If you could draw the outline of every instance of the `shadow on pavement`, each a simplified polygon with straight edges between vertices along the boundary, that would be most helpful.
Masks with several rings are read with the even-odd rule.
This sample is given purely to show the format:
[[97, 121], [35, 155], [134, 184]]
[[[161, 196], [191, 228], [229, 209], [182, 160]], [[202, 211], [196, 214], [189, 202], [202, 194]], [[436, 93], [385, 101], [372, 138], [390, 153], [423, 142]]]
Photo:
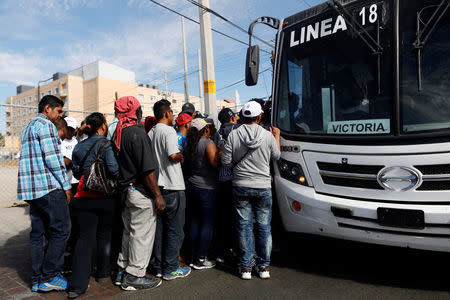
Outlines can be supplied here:
[[[26, 285], [29, 284], [31, 276], [31, 263], [29, 243], [29, 228], [20, 231], [15, 235], [7, 239], [3, 246], [0, 249], [0, 268], [2, 275], [7, 275], [10, 277], [16, 277]], [[23, 214], [28, 217], [29, 213], [29, 210], [27, 206], [22, 206]], [[22, 216], [17, 216], [17, 222], [21, 222]], [[3, 226], [7, 226], [7, 224], [3, 224]]]
[[444, 253], [366, 244], [320, 237], [291, 234], [285, 234], [280, 252], [273, 252], [272, 257], [272, 265], [284, 268], [293, 268], [302, 272], [339, 279], [346, 279], [365, 284], [382, 285], [391, 287], [426, 290], [450, 291], [448, 272], [450, 268], [450, 253]]

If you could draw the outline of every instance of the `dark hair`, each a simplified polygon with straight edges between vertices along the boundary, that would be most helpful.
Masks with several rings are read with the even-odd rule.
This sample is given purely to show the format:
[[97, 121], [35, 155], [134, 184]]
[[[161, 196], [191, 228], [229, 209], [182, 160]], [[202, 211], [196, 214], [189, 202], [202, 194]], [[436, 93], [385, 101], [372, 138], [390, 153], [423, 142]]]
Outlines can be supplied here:
[[161, 99], [155, 103], [153, 107], [154, 115], [158, 121], [165, 117], [164, 116], [165, 113], [170, 110], [171, 103], [167, 100], [165, 99]]
[[249, 124], [255, 122], [257, 120], [259, 116], [255, 116], [257, 117], [243, 117], [242, 119], [244, 124]]
[[263, 108], [265, 104], [265, 101], [263, 99], [259, 98], [253, 98], [248, 101], [249, 102], [253, 101], [258, 103], [262, 106], [260, 107]]
[[60, 99], [55, 96], [51, 95], [45, 95], [40, 101], [38, 105], [38, 112], [41, 113], [43, 112], [46, 105], [51, 105], [49, 106], [53, 109], [56, 107], [60, 106], [64, 106], [64, 102]]
[[58, 131], [61, 131], [59, 130], [66, 128], [67, 130], [67, 122], [62, 118], [60, 118], [53, 122]]
[[198, 143], [200, 139], [204, 134], [208, 126], [206, 126], [199, 131], [197, 128], [193, 127], [190, 128], [188, 134], [186, 138], [186, 150], [185, 148], [186, 153], [186, 157], [188, 161], [193, 162], [195, 158], [194, 157], [197, 147]]
[[85, 119], [86, 123], [86, 127], [83, 129], [82, 133], [87, 134], [90, 138], [90, 136], [94, 135], [101, 126], [106, 123], [106, 121], [105, 117], [102, 113], [96, 112], [91, 114]]

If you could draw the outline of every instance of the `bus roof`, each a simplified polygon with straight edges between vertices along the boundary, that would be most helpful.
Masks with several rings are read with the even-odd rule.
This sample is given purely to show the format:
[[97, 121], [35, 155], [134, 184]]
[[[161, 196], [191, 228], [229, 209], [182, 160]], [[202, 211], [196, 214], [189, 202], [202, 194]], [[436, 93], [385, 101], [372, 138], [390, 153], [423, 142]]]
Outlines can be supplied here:
[[[323, 1], [325, 2], [319, 4], [315, 6], [299, 12], [295, 14], [284, 19], [284, 22], [287, 22], [288, 26], [302, 21], [320, 14], [330, 10], [331, 9], [328, 3], [327, 2], [329, 1]], [[339, 2], [344, 5], [361, 0], [336, 0]]]

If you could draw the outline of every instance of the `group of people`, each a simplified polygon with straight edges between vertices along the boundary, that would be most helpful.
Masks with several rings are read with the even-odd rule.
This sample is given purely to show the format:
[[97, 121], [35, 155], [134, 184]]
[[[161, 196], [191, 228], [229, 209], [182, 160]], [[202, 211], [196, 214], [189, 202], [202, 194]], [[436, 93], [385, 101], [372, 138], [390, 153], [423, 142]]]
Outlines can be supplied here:
[[[92, 113], [80, 124], [72, 117], [63, 118], [63, 101], [49, 94], [39, 101], [38, 115], [31, 120], [22, 133], [22, 144], [19, 168], [17, 198], [28, 202], [30, 206], [31, 229], [30, 236], [32, 271], [32, 291], [68, 290], [68, 298], [73, 299], [86, 292], [92, 271], [93, 251], [96, 247], [96, 280], [100, 282], [110, 280], [112, 261], [117, 263], [114, 282], [125, 290], [151, 289], [160, 285], [163, 280], [172, 280], [188, 276], [192, 268], [200, 270], [214, 267], [217, 261], [221, 262], [228, 249], [234, 248], [241, 279], [251, 279], [253, 268], [262, 279], [270, 278], [270, 258], [272, 246], [271, 225], [272, 197], [270, 163], [280, 157], [280, 133], [277, 128], [260, 125], [264, 114], [260, 100], [252, 100], [244, 105], [238, 116], [226, 107], [219, 112], [220, 129], [216, 130], [214, 120], [202, 117], [189, 102], [184, 105], [181, 113], [175, 118], [170, 102], [164, 99], [157, 101], [153, 106], [154, 117], [147, 117], [143, 123], [140, 101], [130, 95], [114, 101], [115, 118], [109, 125], [102, 113]], [[89, 188], [93, 170], [100, 165], [106, 170], [103, 175], [118, 186], [116, 193], [98, 193]], [[65, 251], [71, 251], [72, 259], [70, 283], [62, 274]], [[189, 261], [188, 266], [180, 266], [180, 254]], [[155, 276], [146, 276], [148, 270]]]

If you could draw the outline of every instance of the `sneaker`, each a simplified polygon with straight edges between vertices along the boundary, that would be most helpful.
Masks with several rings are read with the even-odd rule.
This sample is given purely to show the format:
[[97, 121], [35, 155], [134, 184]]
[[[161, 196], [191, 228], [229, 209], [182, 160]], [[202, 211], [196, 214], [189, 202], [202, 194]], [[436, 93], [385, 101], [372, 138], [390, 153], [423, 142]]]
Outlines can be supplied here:
[[161, 284], [162, 280], [157, 278], [141, 277], [137, 277], [127, 273], [124, 274], [121, 286], [122, 289], [127, 291], [131, 291], [147, 289], [152, 289], [157, 287]]
[[186, 277], [190, 274], [191, 270], [191, 268], [190, 267], [186, 267], [182, 268], [183, 267], [177, 267], [179, 268], [170, 273], [166, 274], [163, 275], [163, 279], [166, 280], [173, 280], [177, 278], [182, 278]]
[[115, 279], [114, 283], [116, 286], [120, 286], [122, 283], [123, 276], [124, 272], [124, 269], [119, 267], [116, 275], [116, 279]]
[[33, 285], [32, 283], [31, 291], [34, 292], [38, 292], [39, 288], [39, 283], [34, 283]]
[[216, 258], [216, 262], [218, 263], [222, 263], [221, 264], [225, 263], [225, 259], [222, 257], [220, 256]]
[[248, 280], [252, 279], [251, 278], [251, 274], [252, 270], [251, 268], [246, 268], [242, 267], [241, 269], [240, 267], [240, 275], [241, 279]]
[[268, 266], [263, 266], [265, 267], [259, 267], [258, 270], [258, 274], [261, 279], [269, 279], [270, 277], [270, 271]]
[[40, 291], [46, 292], [54, 290], [57, 291], [63, 291], [67, 289], [67, 279], [63, 277], [60, 273], [48, 282], [40, 283], [38, 289]]
[[199, 258], [195, 260], [193, 264], [190, 265], [196, 270], [207, 269], [215, 267], [216, 263], [213, 261], [211, 261], [206, 258], [200, 259], [202, 258]]

